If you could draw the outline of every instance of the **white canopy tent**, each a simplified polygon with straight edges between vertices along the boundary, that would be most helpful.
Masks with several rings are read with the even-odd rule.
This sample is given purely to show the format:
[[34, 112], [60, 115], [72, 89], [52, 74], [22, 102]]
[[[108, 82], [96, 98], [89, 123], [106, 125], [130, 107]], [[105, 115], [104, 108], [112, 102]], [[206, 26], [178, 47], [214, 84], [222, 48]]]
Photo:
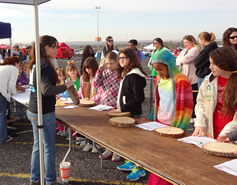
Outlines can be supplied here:
[[38, 100], [37, 98], [38, 112], [38, 127], [40, 128], [39, 131], [39, 139], [40, 159], [40, 172], [41, 176], [40, 179], [41, 185], [44, 185], [44, 169], [43, 150], [43, 136], [42, 129], [41, 129], [43, 125], [42, 114], [42, 101], [41, 90], [40, 86], [41, 80], [40, 60], [40, 56], [39, 39], [39, 32], [38, 13], [38, 5], [39, 5], [47, 2], [51, 0], [0, 0], [0, 3], [20, 4], [23, 5], [32, 5], [34, 6], [34, 10], [35, 28], [35, 36], [36, 62], [36, 66], [37, 94]]
[[154, 44], [152, 43], [147, 46], [143, 47], [144, 50], [152, 50], [156, 48], [152, 45]]

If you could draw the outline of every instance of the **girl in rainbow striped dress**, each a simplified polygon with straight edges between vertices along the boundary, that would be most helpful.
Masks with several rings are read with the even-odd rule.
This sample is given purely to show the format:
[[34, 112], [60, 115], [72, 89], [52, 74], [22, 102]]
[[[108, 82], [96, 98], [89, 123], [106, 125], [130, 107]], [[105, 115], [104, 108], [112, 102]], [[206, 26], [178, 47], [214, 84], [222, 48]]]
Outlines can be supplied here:
[[[192, 90], [190, 82], [187, 76], [186, 76], [180, 72], [176, 65], [175, 57], [167, 50], [164, 50], [152, 56], [152, 65], [157, 73], [155, 80], [155, 98], [154, 107], [151, 113], [150, 118], [155, 121], [162, 123], [168, 126], [178, 127], [184, 130], [186, 130], [189, 124], [191, 118], [193, 107], [193, 101]], [[165, 185], [170, 185], [171, 183], [151, 173], [148, 183], [148, 185], [156, 185], [160, 184]]]

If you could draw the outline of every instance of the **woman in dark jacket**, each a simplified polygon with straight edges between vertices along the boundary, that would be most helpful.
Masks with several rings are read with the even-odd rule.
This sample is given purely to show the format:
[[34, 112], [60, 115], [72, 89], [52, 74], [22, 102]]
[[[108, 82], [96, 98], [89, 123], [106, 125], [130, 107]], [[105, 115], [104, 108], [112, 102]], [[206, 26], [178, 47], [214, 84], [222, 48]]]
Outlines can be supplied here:
[[[55, 110], [56, 98], [56, 94], [63, 92], [68, 88], [73, 85], [72, 80], [62, 85], [55, 86], [58, 81], [57, 73], [51, 63], [52, 59], [56, 58], [58, 47], [58, 41], [52, 36], [45, 35], [40, 38], [40, 60], [41, 76], [41, 80], [40, 87], [41, 85], [42, 103], [42, 107], [43, 129], [42, 127], [43, 137], [44, 150], [45, 178], [46, 184], [51, 184], [55, 183], [56, 179], [55, 160], [55, 143], [56, 123]], [[30, 54], [30, 62], [29, 66], [30, 72], [30, 83], [31, 91], [29, 104], [27, 112], [27, 118], [31, 121], [34, 141], [32, 154], [31, 159], [31, 185], [39, 184], [40, 176], [40, 170], [39, 147], [39, 136], [37, 99], [38, 99], [36, 90], [37, 88], [36, 82], [35, 53], [35, 45], [33, 44], [32, 50]]]
[[209, 53], [214, 50], [218, 48], [217, 44], [215, 41], [214, 43], [215, 37], [214, 33], [202, 32], [198, 35], [199, 42], [203, 47], [203, 49], [195, 59], [194, 62], [194, 64], [196, 68], [196, 75], [198, 78], [198, 89], [199, 89], [201, 84], [204, 79], [204, 77], [208, 75], [211, 71], [209, 68], [210, 64], [209, 59]]
[[100, 65], [101, 65], [105, 62], [105, 58], [109, 51], [110, 52], [114, 50], [120, 51], [118, 49], [114, 44], [114, 42], [112, 36], [108, 36], [106, 37], [106, 41], [105, 45], [102, 50], [101, 57]]

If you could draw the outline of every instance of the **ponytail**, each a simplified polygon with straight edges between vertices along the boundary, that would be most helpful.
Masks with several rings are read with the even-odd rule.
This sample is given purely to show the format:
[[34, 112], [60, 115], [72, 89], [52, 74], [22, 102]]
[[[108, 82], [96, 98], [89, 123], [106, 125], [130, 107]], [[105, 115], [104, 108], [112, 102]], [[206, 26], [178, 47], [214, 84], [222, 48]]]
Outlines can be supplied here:
[[198, 36], [199, 39], [204, 39], [206, 41], [210, 42], [214, 42], [214, 41], [216, 38], [214, 34], [215, 33], [209, 32], [211, 33], [205, 32], [201, 32]]

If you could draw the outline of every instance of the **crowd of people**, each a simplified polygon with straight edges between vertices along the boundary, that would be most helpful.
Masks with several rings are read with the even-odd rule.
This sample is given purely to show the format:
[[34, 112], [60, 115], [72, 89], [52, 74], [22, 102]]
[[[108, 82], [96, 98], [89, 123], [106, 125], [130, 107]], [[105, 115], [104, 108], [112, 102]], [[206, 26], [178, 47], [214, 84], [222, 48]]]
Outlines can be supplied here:
[[[184, 130], [188, 128], [191, 118], [195, 119], [193, 136], [205, 136], [212, 137], [221, 142], [237, 140], [237, 84], [237, 28], [228, 28], [223, 35], [223, 47], [218, 48], [214, 33], [202, 32], [198, 35], [199, 46], [193, 35], [184, 35], [183, 40], [185, 49], [180, 52], [177, 58], [165, 47], [161, 38], [153, 39], [154, 50], [148, 64], [154, 79], [154, 104], [149, 117], [143, 119], [157, 121], [168, 126], [178, 127]], [[41, 94], [42, 92], [43, 128], [44, 141], [45, 165], [45, 175], [46, 185], [59, 184], [56, 180], [55, 159], [55, 145], [56, 123], [55, 110], [56, 98], [69, 97], [67, 89], [74, 85], [80, 99], [87, 99], [92, 100], [99, 104], [108, 105], [114, 108], [111, 113], [130, 112], [133, 117], [142, 117], [142, 104], [145, 99], [144, 91], [147, 75], [141, 64], [141, 52], [136, 48], [137, 40], [133, 39], [128, 42], [128, 47], [119, 51], [115, 45], [112, 36], [106, 37], [106, 42], [102, 52], [100, 64], [97, 63], [91, 46], [86, 46], [83, 52], [81, 66], [77, 66], [73, 61], [68, 63], [66, 68], [58, 68], [52, 62], [56, 55], [58, 47], [58, 40], [51, 36], [45, 35], [40, 38]], [[35, 47], [34, 43], [25, 56], [21, 55], [17, 47], [14, 47], [13, 56], [5, 59], [0, 66], [0, 101], [1, 105], [0, 110], [0, 144], [13, 140], [7, 133], [7, 113], [10, 96], [16, 93], [16, 87], [29, 84], [31, 92], [29, 105], [27, 111], [27, 117], [32, 125], [34, 141], [31, 162], [31, 185], [40, 184], [39, 151], [39, 136], [38, 129], [42, 129], [38, 125], [37, 97], [36, 88]], [[129, 161], [125, 161], [123, 165], [117, 166], [117, 170], [132, 171], [127, 177], [130, 181], [135, 181], [146, 175], [146, 171]], [[171, 183], [151, 173], [148, 185], [167, 184]], [[103, 159], [108, 159], [112, 157], [112, 161], [120, 161], [120, 156], [106, 149], [102, 154]], [[86, 141], [83, 151], [97, 153], [97, 148], [90, 139]], [[16, 114], [18, 119], [24, 118], [24, 108], [18, 102]], [[75, 137], [82, 138], [80, 134], [75, 134]], [[58, 128], [58, 132], [63, 131]]]

